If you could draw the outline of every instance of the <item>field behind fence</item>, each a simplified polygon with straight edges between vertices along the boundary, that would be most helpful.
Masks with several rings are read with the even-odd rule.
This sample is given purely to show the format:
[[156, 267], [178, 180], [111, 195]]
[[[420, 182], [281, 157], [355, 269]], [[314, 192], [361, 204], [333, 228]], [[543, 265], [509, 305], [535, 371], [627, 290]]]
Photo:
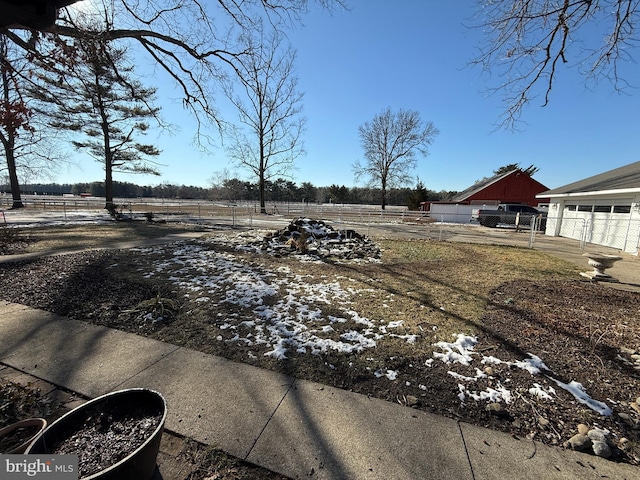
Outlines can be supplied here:
[[[214, 226], [284, 228], [292, 219], [304, 217], [328, 221], [337, 229], [352, 229], [366, 236], [393, 238], [402, 237], [425, 238], [442, 241], [470, 236], [488, 235], [498, 238], [514, 229], [504, 225], [497, 229], [480, 228], [476, 222], [471, 221], [470, 213], [462, 213], [454, 218], [451, 213], [430, 215], [426, 212], [412, 211], [400, 206], [388, 206], [384, 210], [377, 205], [319, 204], [296, 202], [267, 202], [267, 215], [261, 214], [258, 202], [232, 202], [175, 199], [115, 199], [118, 213], [135, 220], [144, 220], [197, 223]], [[94, 221], [99, 218], [110, 219], [104, 207], [105, 199], [96, 197], [23, 196], [24, 209], [10, 210], [12, 200], [9, 195], [0, 196], [0, 211], [5, 225], [15, 225], [31, 223], [64, 223]], [[588, 244], [599, 244], [633, 253], [640, 242], [640, 223], [611, 219], [607, 221], [600, 219], [564, 218], [561, 236], [573, 239], [581, 251]], [[531, 248], [544, 233], [532, 230], [527, 224], [519, 232], [520, 243]], [[558, 220], [550, 216], [547, 220], [551, 226]]]
[[[481, 230], [476, 223], [471, 223], [468, 218], [460, 218], [460, 223], [446, 222], [419, 211], [409, 211], [406, 207], [388, 206], [384, 210], [378, 205], [319, 204], [284, 202], [267, 204], [267, 214], [260, 214], [259, 204], [255, 202], [241, 202], [235, 203], [212, 201], [151, 199], [115, 199], [117, 210], [123, 217], [142, 221], [146, 220], [194, 223], [211, 226], [258, 228], [277, 230], [284, 228], [295, 218], [304, 217], [327, 221], [337, 230], [352, 230], [372, 238], [416, 238], [443, 241], [468, 238], [471, 242]], [[101, 219], [109, 222], [110, 217], [104, 208], [105, 198], [74, 198], [46, 196], [27, 196], [22, 198], [26, 208], [10, 211], [11, 199], [4, 196], [2, 206], [5, 224], [16, 226], [31, 224], [72, 223], [94, 222]], [[532, 246], [538, 232], [520, 232], [518, 243], [524, 246]]]
[[[113, 199], [119, 214], [149, 219], [172, 221], [187, 221], [218, 222], [226, 224], [244, 224], [251, 223], [255, 217], [263, 217], [258, 202], [241, 202], [235, 203], [214, 201], [151, 199]], [[389, 206], [384, 210], [375, 205], [312, 204], [299, 202], [269, 202], [266, 207], [267, 215], [280, 216], [289, 218], [306, 217], [363, 223], [402, 223], [407, 221], [424, 220], [428, 217], [423, 212], [411, 212], [405, 207]], [[71, 198], [48, 196], [23, 196], [24, 213], [34, 213], [43, 218], [50, 217], [67, 221], [84, 213], [105, 213], [104, 208], [105, 202], [104, 198], [91, 197], [85, 198], [75, 197]], [[12, 201], [10, 196], [0, 197], [0, 207], [5, 211], [10, 208]]]

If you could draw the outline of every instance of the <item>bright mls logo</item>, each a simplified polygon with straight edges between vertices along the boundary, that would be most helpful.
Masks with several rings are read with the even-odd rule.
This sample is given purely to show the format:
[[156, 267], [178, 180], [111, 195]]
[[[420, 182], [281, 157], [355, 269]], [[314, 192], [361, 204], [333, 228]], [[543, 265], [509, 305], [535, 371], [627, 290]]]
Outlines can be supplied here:
[[63, 480], [78, 480], [78, 455], [42, 455], [0, 455], [0, 476], [1, 480], [34, 479]]

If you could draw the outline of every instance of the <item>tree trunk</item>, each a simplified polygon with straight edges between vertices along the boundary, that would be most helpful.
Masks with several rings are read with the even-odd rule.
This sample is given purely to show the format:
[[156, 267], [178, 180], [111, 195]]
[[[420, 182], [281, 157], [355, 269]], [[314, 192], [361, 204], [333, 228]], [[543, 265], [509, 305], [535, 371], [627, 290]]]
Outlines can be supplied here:
[[265, 189], [265, 181], [264, 176], [261, 172], [261, 174], [259, 178], [259, 191], [260, 213], [262, 214], [267, 214], [266, 210]]
[[6, 148], [6, 152], [7, 165], [10, 182], [10, 186], [12, 194], [13, 203], [11, 208], [14, 209], [24, 208], [23, 202], [22, 204], [20, 187], [17, 174], [14, 152], [13, 148]]
[[102, 98], [99, 95], [98, 102], [100, 111], [100, 115], [102, 120], [101, 125], [103, 140], [105, 159], [105, 208], [112, 217], [116, 218], [116, 208], [113, 199], [113, 159], [114, 155], [112, 150], [110, 147], [110, 139], [108, 125], [109, 125], [108, 118]]
[[381, 190], [381, 209], [384, 210], [385, 210], [387, 202], [387, 197], [386, 182], [383, 182]]
[[263, 139], [265, 134], [261, 133], [260, 142], [260, 157], [259, 180], [259, 187], [260, 209], [260, 214], [266, 214], [265, 185], [265, 173], [264, 146]]
[[110, 151], [107, 151], [105, 157], [105, 208], [111, 215], [115, 217], [116, 213], [116, 208], [113, 199], [113, 192], [112, 169], [112, 156]]
[[[15, 156], [15, 144], [17, 133], [17, 127], [8, 120], [3, 118], [3, 131], [0, 135], [5, 152], [12, 196], [13, 200], [12, 209], [24, 208], [21, 198], [20, 186], [18, 180]], [[0, 54], [0, 69], [2, 81], [2, 96], [3, 102], [10, 108], [11, 104], [10, 93], [10, 87], [11, 81], [9, 71], [10, 67], [6, 59], [6, 44], [3, 42]]]

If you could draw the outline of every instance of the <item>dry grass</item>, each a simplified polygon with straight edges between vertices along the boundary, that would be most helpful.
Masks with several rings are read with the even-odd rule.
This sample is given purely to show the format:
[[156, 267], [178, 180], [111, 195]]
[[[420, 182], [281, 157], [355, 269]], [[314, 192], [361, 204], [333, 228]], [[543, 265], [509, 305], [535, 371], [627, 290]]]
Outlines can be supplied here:
[[17, 231], [18, 239], [22, 242], [23, 248], [20, 253], [36, 253], [63, 250], [71, 250], [106, 247], [114, 244], [162, 237], [170, 234], [188, 231], [196, 231], [201, 228], [193, 225], [174, 223], [169, 224], [140, 222], [115, 222], [111, 223], [84, 225], [67, 225], [10, 229]]
[[571, 264], [538, 251], [513, 247], [470, 244], [441, 243], [418, 240], [394, 240], [380, 242], [383, 251], [382, 264], [352, 267], [359, 273], [363, 283], [376, 286], [369, 295], [356, 299], [355, 309], [372, 318], [389, 317], [390, 309], [376, 299], [393, 298], [393, 316], [403, 321], [409, 332], [424, 335], [426, 328], [434, 332], [433, 340], [450, 339], [452, 334], [462, 331], [474, 333], [488, 302], [488, 293], [499, 285], [517, 278], [544, 279], [575, 278], [578, 269]]

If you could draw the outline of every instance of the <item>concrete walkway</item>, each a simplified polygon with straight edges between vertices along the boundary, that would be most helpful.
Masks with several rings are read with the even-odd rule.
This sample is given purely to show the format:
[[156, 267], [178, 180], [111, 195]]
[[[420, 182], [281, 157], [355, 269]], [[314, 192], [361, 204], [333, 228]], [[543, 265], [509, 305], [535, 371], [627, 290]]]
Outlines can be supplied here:
[[[361, 395], [284, 375], [128, 333], [73, 320], [16, 304], [0, 302], [0, 362], [31, 375], [88, 397], [93, 397], [122, 388], [141, 387], [155, 389], [165, 396], [169, 407], [166, 429], [216, 447], [235, 456], [292, 478], [396, 480], [408, 479], [589, 479], [593, 478], [638, 479], [640, 475], [639, 467], [610, 462], [596, 457], [560, 449]], [[162, 478], [171, 479], [160, 466]]]

